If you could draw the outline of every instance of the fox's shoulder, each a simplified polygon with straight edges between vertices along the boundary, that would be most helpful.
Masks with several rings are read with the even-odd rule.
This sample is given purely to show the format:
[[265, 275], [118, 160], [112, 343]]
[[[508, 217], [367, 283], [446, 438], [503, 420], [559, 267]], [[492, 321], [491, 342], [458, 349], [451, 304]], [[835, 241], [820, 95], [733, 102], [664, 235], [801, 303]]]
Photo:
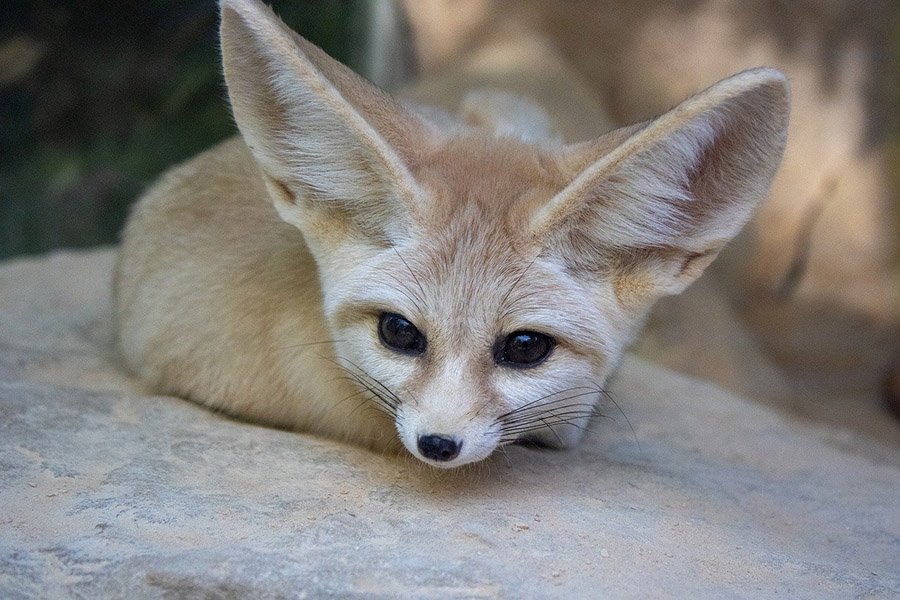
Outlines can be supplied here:
[[186, 186], [196, 188], [191, 191], [202, 191], [201, 196], [215, 196], [217, 187], [221, 187], [225, 191], [236, 185], [242, 186], [255, 183], [262, 184], [258, 169], [251, 152], [242, 138], [235, 135], [169, 169], [156, 185], [177, 187]]
[[223, 269], [242, 270], [257, 257], [269, 256], [282, 247], [295, 248], [301, 256], [305, 255], [302, 239], [292, 227], [280, 219], [269, 199], [265, 184], [249, 149], [241, 137], [233, 137], [171, 168], [134, 203], [122, 237], [116, 283], [121, 294], [135, 293], [145, 277], [158, 278], [160, 288], [154, 294], [173, 287], [166, 274], [194, 272], [190, 279], [198, 286], [202, 278], [197, 274], [218, 272]]

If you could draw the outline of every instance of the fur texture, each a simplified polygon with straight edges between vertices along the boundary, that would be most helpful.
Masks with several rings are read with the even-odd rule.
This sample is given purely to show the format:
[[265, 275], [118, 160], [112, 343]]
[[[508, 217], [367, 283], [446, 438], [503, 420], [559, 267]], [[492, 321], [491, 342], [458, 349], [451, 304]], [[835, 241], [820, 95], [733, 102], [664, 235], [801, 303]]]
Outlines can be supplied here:
[[[386, 449], [399, 440], [413, 455], [436, 466], [451, 467], [483, 459], [502, 444], [525, 439], [561, 448], [577, 443], [610, 374], [658, 297], [679, 292], [696, 278], [749, 217], [766, 192], [784, 149], [788, 110], [788, 84], [779, 72], [759, 68], [724, 80], [657, 119], [586, 142], [566, 145], [534, 102], [493, 91], [474, 92], [459, 117], [396, 102], [292, 32], [256, 0], [225, 0], [222, 4], [222, 43], [225, 78], [241, 135], [173, 170], [139, 202], [126, 229], [117, 275], [116, 311], [122, 352], [128, 365], [160, 391], [181, 395], [237, 416]], [[547, 359], [532, 368], [514, 368], [495, 361], [497, 343], [519, 331], [540, 332], [556, 341]], [[417, 357], [397, 352], [380, 342], [377, 323], [384, 313], [402, 314], [427, 338], [427, 349]], [[416, 440], [432, 434], [454, 439], [459, 447], [458, 457], [439, 461], [424, 456]], [[528, 120], [512, 115], [504, 107], [532, 114]]]

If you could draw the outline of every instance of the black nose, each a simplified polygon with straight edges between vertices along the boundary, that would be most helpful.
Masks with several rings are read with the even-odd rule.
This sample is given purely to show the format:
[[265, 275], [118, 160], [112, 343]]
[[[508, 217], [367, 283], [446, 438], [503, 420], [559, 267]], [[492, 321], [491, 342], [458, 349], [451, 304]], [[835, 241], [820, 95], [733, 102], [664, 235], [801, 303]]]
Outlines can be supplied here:
[[427, 435], [425, 436], [420, 436], [417, 443], [419, 451], [427, 458], [437, 461], [449, 461], [458, 456], [462, 443], [457, 443], [454, 439], [438, 435]]

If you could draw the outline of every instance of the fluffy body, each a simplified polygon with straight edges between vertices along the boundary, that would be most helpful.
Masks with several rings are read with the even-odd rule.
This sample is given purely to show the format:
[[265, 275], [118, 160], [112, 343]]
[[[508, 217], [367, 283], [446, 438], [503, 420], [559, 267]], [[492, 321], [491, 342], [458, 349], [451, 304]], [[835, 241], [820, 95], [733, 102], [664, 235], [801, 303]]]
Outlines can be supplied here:
[[[657, 298], [684, 290], [739, 230], [767, 190], [783, 151], [788, 109], [788, 85], [780, 73], [764, 69], [745, 72], [720, 83], [654, 121], [614, 131], [587, 142], [568, 144], [550, 127], [551, 119], [532, 101], [500, 91], [478, 90], [467, 96], [461, 116], [398, 103], [283, 26], [269, 10], [253, 0], [223, 1], [222, 41], [226, 81], [241, 135], [171, 171], [139, 201], [126, 228], [116, 280], [116, 312], [121, 350], [128, 366], [159, 391], [183, 396], [239, 417], [385, 449], [402, 445], [421, 460], [447, 468], [483, 459], [504, 443], [527, 440], [564, 448], [578, 442], [609, 376]], [[495, 361], [496, 344], [516, 331], [537, 331], [556, 340], [548, 359], [530, 368], [514, 368]], [[379, 340], [377, 325], [384, 312], [403, 315], [427, 337], [427, 350], [416, 357], [394, 351]], [[459, 456], [438, 462], [422, 455], [416, 440], [432, 434], [457, 440]]]

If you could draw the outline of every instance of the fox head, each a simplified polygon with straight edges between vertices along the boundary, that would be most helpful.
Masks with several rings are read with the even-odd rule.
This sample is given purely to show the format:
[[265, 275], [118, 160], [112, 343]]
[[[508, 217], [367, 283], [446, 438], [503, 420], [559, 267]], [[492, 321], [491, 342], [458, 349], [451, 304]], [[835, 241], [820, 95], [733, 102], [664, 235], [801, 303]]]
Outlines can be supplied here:
[[483, 459], [502, 444], [526, 440], [552, 446], [569, 446], [579, 439], [609, 376], [657, 298], [684, 290], [742, 227], [766, 192], [784, 151], [790, 96], [784, 75], [768, 69], [751, 70], [726, 79], [652, 121], [614, 131], [595, 141], [570, 145], [527, 141], [478, 126], [440, 126], [422, 111], [403, 106], [285, 27], [267, 8], [254, 0], [223, 0], [221, 32], [225, 75], [236, 122], [260, 169], [279, 216], [300, 230], [319, 270], [325, 316], [333, 335], [337, 361], [395, 421], [400, 440], [413, 455], [435, 466], [451, 467]]

